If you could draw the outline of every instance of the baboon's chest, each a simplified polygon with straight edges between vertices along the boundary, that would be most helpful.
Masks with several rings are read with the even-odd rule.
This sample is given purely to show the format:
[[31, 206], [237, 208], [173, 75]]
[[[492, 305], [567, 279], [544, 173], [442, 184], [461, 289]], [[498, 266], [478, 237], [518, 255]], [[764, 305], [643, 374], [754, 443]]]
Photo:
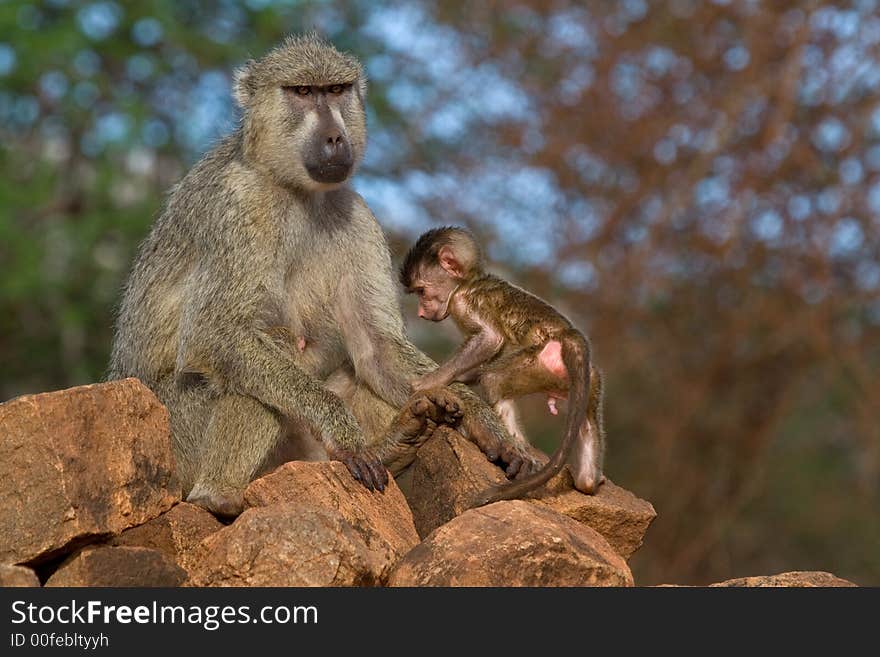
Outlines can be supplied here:
[[297, 340], [297, 357], [303, 367], [315, 375], [325, 376], [341, 365], [345, 356], [345, 349], [339, 325], [340, 315], [337, 309], [339, 284], [343, 273], [346, 256], [340, 244], [321, 237], [316, 237], [291, 249], [283, 291], [289, 328]]

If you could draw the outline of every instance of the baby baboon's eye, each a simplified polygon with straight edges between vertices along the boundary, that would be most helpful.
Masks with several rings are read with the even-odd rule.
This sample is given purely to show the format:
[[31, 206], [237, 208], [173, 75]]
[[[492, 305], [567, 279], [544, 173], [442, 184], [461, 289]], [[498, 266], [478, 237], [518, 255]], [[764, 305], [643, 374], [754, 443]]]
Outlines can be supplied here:
[[295, 93], [300, 96], [306, 96], [311, 94], [312, 90], [310, 86], [301, 85], [293, 87]]
[[341, 84], [337, 84], [329, 87], [329, 92], [334, 95], [339, 95], [345, 90], [346, 86]]

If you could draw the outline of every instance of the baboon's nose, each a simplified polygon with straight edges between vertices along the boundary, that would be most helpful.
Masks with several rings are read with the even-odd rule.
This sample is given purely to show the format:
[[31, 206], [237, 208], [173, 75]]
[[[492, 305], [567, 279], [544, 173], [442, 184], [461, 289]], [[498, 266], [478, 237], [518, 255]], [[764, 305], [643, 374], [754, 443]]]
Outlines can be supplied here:
[[335, 131], [328, 134], [325, 139], [323, 146], [323, 153], [326, 158], [329, 159], [337, 157], [344, 148], [344, 138], [341, 132]]

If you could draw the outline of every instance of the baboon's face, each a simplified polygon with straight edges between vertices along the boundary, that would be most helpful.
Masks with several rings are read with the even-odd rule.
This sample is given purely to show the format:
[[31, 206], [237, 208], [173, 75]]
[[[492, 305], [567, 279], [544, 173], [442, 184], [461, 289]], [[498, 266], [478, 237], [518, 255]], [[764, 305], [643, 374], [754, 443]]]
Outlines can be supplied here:
[[353, 121], [357, 100], [354, 96], [353, 85], [349, 83], [333, 83], [325, 86], [309, 85], [285, 86], [283, 92], [291, 114], [299, 119], [302, 141], [298, 155], [308, 175], [313, 181], [322, 185], [332, 185], [344, 182], [352, 173], [355, 163], [355, 149], [345, 124]]
[[439, 265], [432, 266], [423, 264], [419, 269], [418, 273], [411, 285], [409, 290], [417, 295], [419, 303], [418, 310], [418, 316], [423, 319], [436, 322], [444, 320], [449, 315], [449, 302], [451, 294], [460, 282], [451, 276]]
[[350, 178], [362, 158], [366, 143], [366, 126], [364, 104], [366, 86], [359, 63], [352, 56], [341, 53], [314, 34], [291, 38], [256, 62], [249, 62], [236, 73], [235, 94], [244, 111], [244, 146], [246, 158], [259, 168], [270, 173], [280, 184], [310, 191], [322, 191], [336, 188]]
[[283, 183], [310, 190], [326, 190], [334, 188], [345, 182], [353, 173], [362, 156], [365, 144], [365, 125], [364, 112], [354, 84], [329, 81], [326, 85], [282, 85], [265, 91], [273, 97], [262, 108], [264, 133], [259, 140], [259, 157]]

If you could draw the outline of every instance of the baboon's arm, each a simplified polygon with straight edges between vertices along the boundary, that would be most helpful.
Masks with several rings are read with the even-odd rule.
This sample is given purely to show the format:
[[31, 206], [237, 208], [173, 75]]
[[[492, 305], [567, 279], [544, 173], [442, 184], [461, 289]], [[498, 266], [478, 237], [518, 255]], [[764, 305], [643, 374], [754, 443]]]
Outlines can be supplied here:
[[488, 324], [481, 326], [480, 330], [472, 334], [458, 347], [453, 355], [436, 370], [425, 375], [419, 379], [415, 385], [416, 390], [426, 389], [443, 385], [448, 385], [454, 381], [459, 381], [467, 373], [494, 357], [504, 345], [503, 337]]
[[278, 305], [269, 292], [272, 267], [249, 255], [254, 251], [246, 244], [237, 249], [236, 267], [231, 267], [222, 261], [223, 248], [217, 249], [219, 257], [206, 257], [190, 283], [191, 295], [182, 320], [176, 373], [198, 372], [223, 388], [252, 397], [283, 415], [301, 418], [320, 431], [323, 441], [328, 448], [355, 449], [365, 444], [365, 439], [354, 417], [341, 400], [295, 363], [290, 348], [271, 334], [273, 311]]

